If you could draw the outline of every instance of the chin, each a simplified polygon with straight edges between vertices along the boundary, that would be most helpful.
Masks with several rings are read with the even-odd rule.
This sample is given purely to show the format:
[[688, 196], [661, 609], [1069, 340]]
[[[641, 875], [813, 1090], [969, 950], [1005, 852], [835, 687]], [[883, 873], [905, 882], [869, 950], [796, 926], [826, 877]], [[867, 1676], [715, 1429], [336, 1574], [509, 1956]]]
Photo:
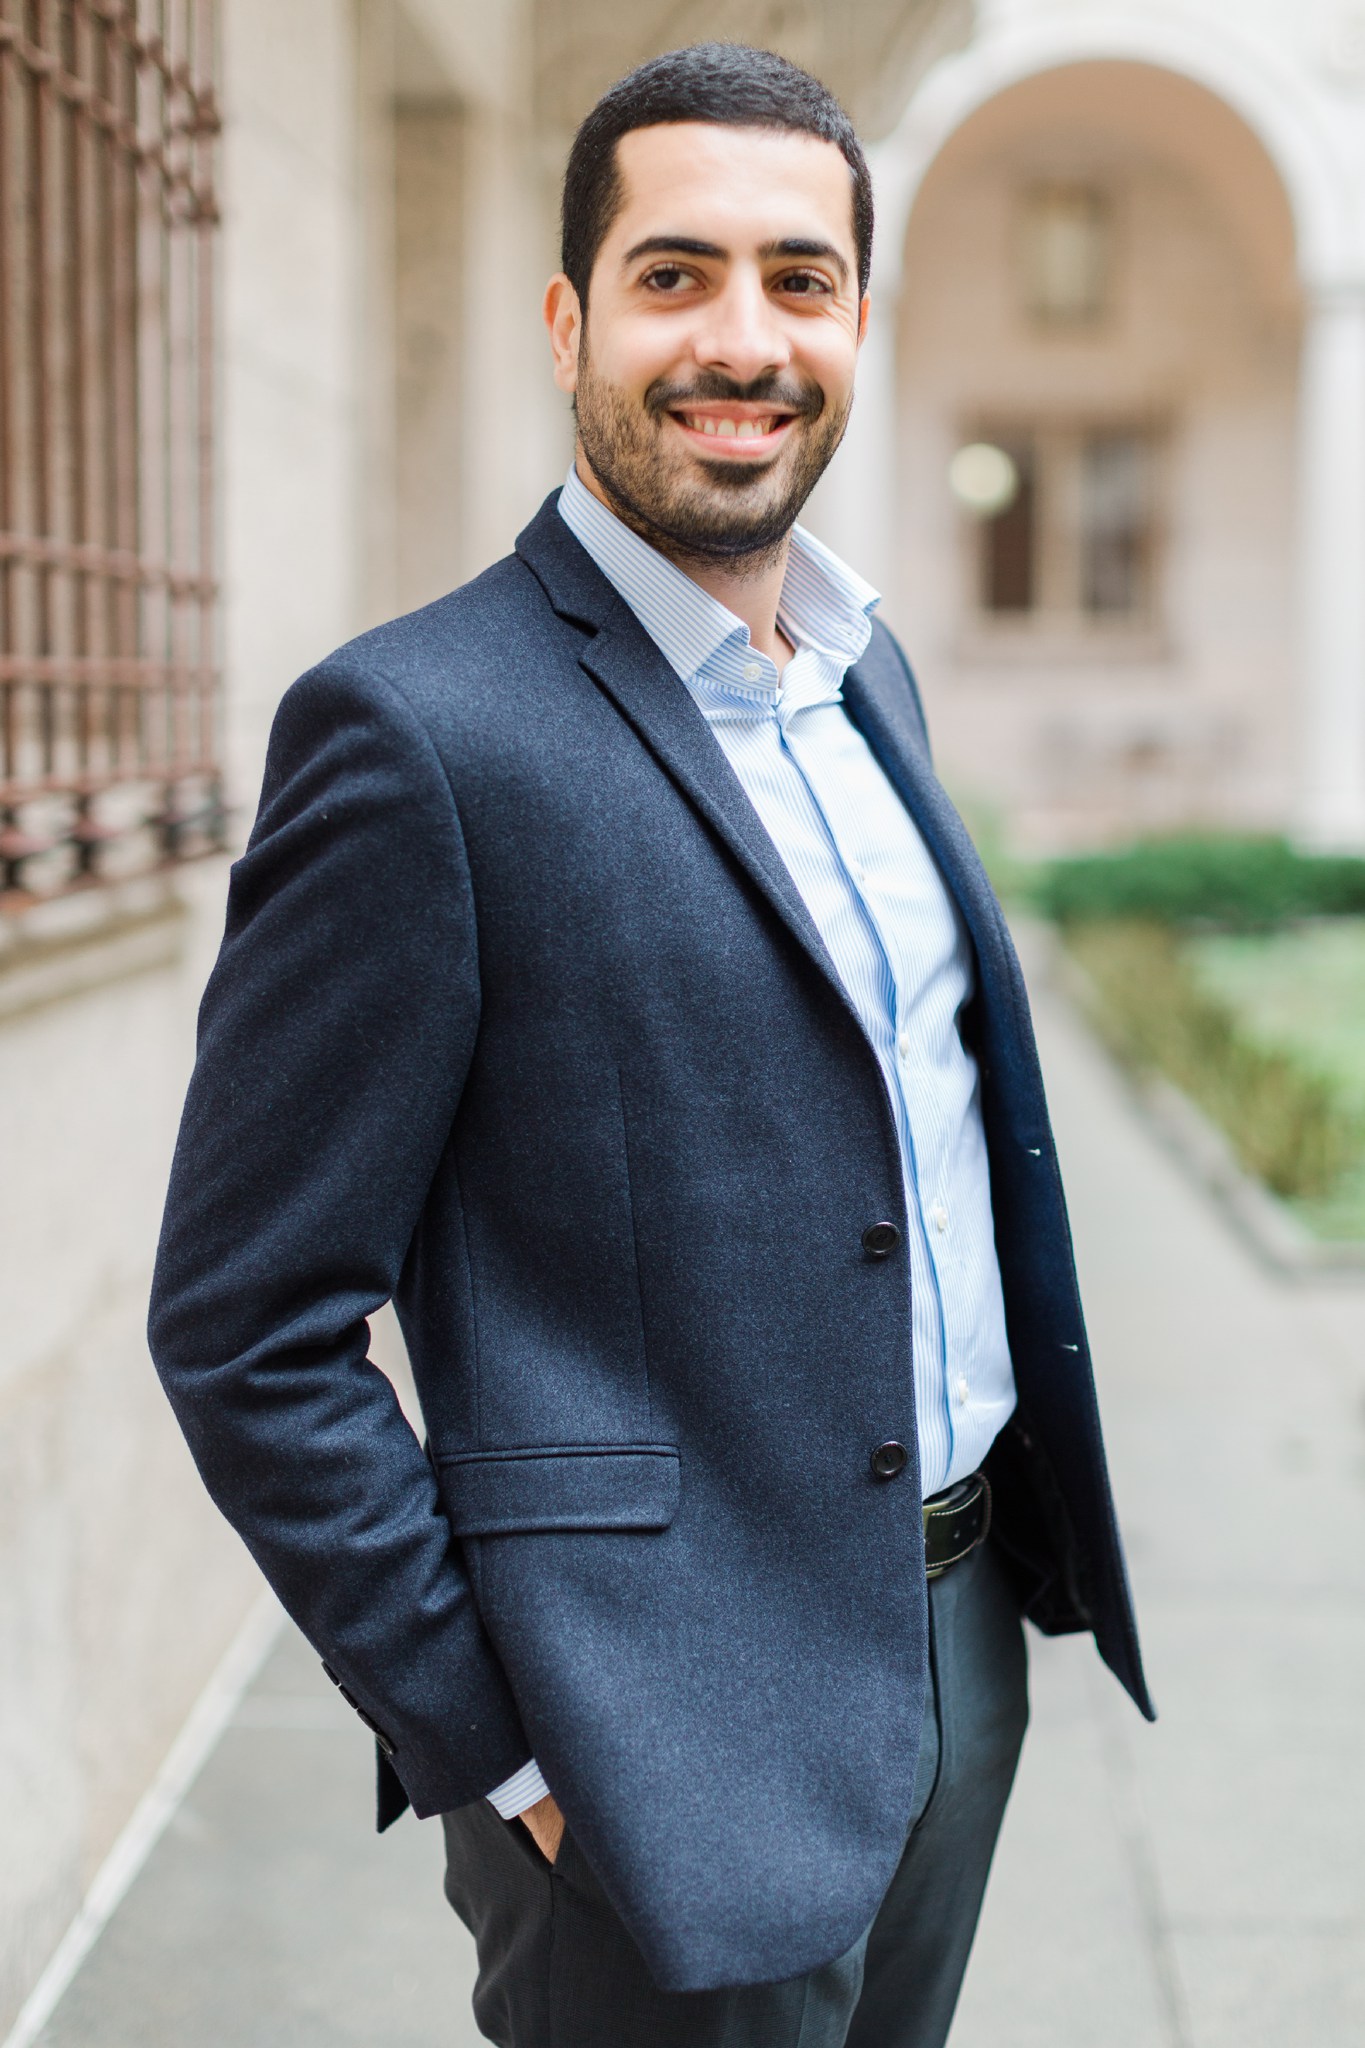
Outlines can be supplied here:
[[712, 463], [699, 458], [699, 466], [709, 485], [731, 493], [774, 482], [780, 457], [775, 457], [762, 465], [743, 465], [723, 461]]

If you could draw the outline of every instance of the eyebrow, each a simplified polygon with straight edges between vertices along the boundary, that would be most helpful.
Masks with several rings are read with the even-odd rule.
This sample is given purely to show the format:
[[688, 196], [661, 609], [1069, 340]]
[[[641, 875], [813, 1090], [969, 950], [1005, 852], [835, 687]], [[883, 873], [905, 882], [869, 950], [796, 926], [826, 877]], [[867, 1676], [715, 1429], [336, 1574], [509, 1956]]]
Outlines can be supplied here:
[[788, 238], [766, 244], [758, 252], [765, 261], [777, 256], [829, 261], [837, 268], [841, 282], [846, 282], [849, 275], [849, 264], [836, 246], [822, 240], [803, 238]]
[[623, 259], [623, 265], [628, 265], [645, 256], [652, 255], [685, 254], [712, 259], [723, 259], [727, 252], [718, 245], [680, 235], [662, 234], [643, 239], [628, 250]]
[[[646, 238], [633, 245], [625, 254], [622, 262], [626, 267], [647, 255], [688, 255], [713, 260], [724, 260], [729, 253], [719, 245], [678, 234], [665, 233]], [[779, 257], [825, 260], [835, 265], [842, 283], [847, 281], [850, 266], [836, 246], [818, 239], [793, 237], [765, 243], [757, 252], [764, 262]]]

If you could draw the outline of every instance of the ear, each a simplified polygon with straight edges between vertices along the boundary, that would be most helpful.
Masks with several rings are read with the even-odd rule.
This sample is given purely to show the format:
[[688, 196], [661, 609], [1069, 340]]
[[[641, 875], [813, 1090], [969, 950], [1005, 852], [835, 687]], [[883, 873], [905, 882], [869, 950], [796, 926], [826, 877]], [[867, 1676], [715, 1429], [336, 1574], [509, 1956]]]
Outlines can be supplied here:
[[865, 293], [861, 300], [859, 309], [857, 339], [857, 344], [860, 349], [866, 337], [871, 308], [870, 294]]
[[567, 277], [560, 272], [549, 281], [543, 301], [543, 316], [549, 335], [553, 358], [555, 383], [561, 391], [572, 395], [576, 390], [582, 317], [578, 295]]

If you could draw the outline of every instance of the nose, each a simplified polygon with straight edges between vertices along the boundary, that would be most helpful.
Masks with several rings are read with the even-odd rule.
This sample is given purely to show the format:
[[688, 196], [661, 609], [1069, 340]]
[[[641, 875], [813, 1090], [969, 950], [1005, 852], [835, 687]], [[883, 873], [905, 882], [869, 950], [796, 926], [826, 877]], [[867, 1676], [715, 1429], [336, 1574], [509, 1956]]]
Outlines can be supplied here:
[[760, 273], [739, 267], [727, 277], [723, 289], [708, 300], [693, 345], [694, 357], [700, 367], [722, 371], [741, 384], [786, 367], [793, 353], [769, 298]]

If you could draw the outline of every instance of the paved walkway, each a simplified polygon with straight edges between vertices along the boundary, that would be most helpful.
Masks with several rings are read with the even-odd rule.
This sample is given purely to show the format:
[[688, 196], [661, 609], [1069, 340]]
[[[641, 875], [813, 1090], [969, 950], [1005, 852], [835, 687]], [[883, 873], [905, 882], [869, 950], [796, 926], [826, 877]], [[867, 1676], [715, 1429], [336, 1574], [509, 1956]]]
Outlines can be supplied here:
[[[1146, 1728], [1082, 1642], [1033, 1642], [1034, 1721], [952, 2048], [1357, 2048], [1365, 2025], [1365, 1284], [1288, 1281], [1263, 1271], [1141, 1124], [1124, 1089], [1064, 1004], [1040, 989], [1039, 1021], [1102, 1383], [1101, 1392], [1161, 1723]], [[407, 1821], [380, 1841], [368, 1832], [368, 1744], [293, 1635], [282, 1643], [41, 2038], [48, 2048], [473, 2048], [469, 1946], [440, 1899], [438, 1834]]]

